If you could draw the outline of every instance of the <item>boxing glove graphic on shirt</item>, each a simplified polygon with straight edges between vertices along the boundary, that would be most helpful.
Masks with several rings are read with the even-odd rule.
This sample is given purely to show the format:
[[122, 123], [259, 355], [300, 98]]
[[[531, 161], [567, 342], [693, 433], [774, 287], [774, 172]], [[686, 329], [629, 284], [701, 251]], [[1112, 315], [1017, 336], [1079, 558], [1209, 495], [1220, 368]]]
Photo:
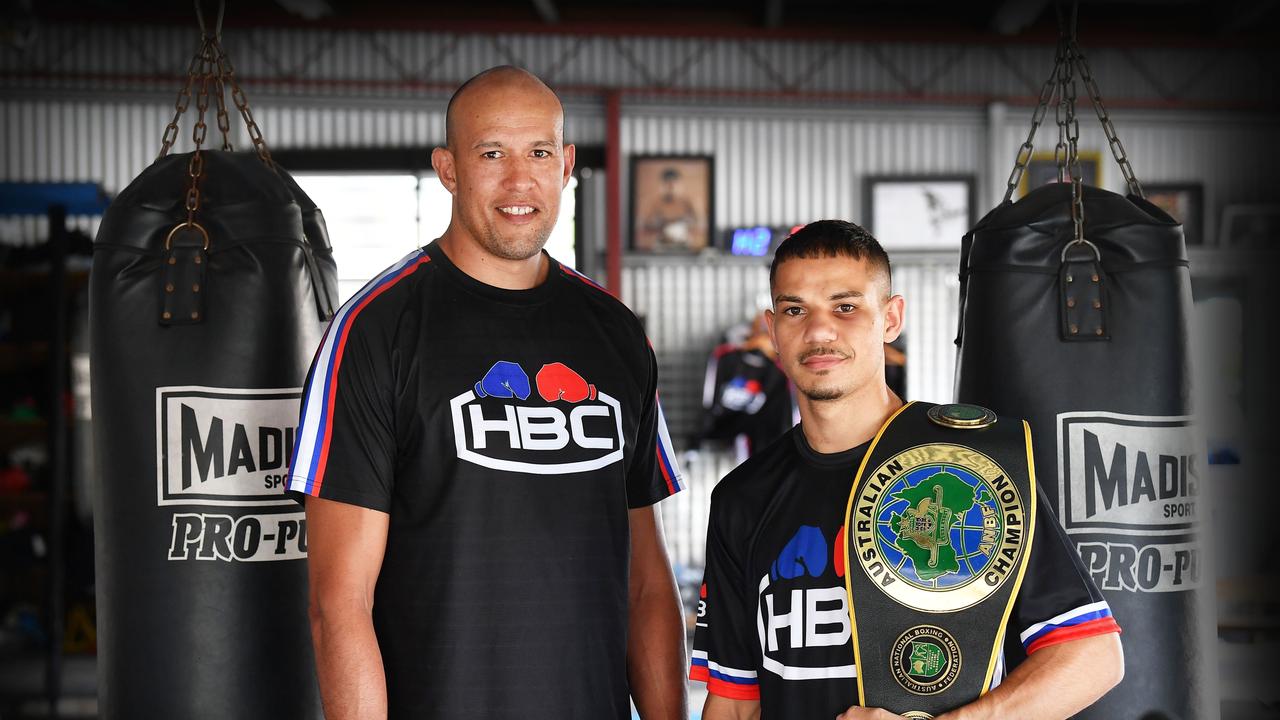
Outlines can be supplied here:
[[536, 375], [536, 383], [539, 394], [545, 401], [565, 400], [570, 403], [577, 403], [588, 399], [595, 400], [597, 393], [595, 384], [590, 384], [576, 372], [562, 363], [554, 362], [543, 366]]
[[477, 397], [511, 398], [516, 397], [522, 400], [527, 400], [531, 393], [530, 381], [522, 368], [516, 363], [508, 361], [497, 361], [484, 376], [481, 381], [475, 384], [474, 390]]
[[806, 574], [815, 578], [821, 576], [827, 566], [828, 552], [825, 538], [820, 528], [808, 525], [802, 525], [784, 547], [770, 569], [771, 580], [794, 579]]

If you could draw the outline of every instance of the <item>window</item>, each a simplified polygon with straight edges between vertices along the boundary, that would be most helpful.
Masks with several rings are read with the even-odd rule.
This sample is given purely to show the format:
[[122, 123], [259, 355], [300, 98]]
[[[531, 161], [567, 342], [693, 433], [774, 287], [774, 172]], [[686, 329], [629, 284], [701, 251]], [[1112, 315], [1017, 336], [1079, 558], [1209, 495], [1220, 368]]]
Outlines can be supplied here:
[[[434, 173], [381, 173], [375, 174], [294, 172], [295, 180], [323, 212], [333, 246], [338, 272], [340, 301], [344, 302], [373, 277], [411, 251], [432, 241], [444, 232], [451, 216], [451, 195], [439, 182]], [[571, 178], [562, 195], [559, 218], [545, 247], [549, 254], [560, 262], [575, 268], [576, 178]]]

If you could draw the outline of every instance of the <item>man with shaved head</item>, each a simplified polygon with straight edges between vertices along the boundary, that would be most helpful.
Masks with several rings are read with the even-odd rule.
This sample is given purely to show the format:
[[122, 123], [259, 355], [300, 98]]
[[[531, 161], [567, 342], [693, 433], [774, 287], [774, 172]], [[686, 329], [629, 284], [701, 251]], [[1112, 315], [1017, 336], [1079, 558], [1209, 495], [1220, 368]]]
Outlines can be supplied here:
[[614, 297], [543, 251], [574, 164], [574, 147], [563, 142], [563, 111], [557, 96], [535, 76], [519, 68], [499, 66], [462, 84], [448, 104], [446, 146], [433, 150], [432, 166], [453, 197], [451, 222], [442, 236], [393, 265], [352, 297], [334, 317], [309, 374], [289, 488], [306, 498], [313, 635], [321, 693], [327, 719], [630, 718], [629, 697], [645, 718], [685, 718], [683, 621], [655, 504], [682, 487], [656, 392], [656, 361], [637, 319]]

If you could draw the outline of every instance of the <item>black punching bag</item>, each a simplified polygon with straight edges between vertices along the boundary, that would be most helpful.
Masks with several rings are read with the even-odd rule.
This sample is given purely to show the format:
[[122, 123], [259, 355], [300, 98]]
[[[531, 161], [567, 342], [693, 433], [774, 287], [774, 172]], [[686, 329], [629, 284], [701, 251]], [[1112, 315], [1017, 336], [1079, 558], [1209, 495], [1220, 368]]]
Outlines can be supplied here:
[[307, 613], [306, 528], [300, 507], [282, 494], [296, 431], [301, 386], [325, 325], [336, 304], [335, 268], [320, 212], [283, 171], [270, 168], [255, 154], [205, 150], [197, 222], [208, 234], [185, 225], [190, 154], [167, 156], [154, 163], [120, 193], [104, 215], [95, 244], [90, 293], [91, 359], [97, 482], [95, 493], [100, 710], [104, 718], [276, 719], [321, 717]]
[[[1083, 186], [1084, 240], [1075, 243], [1069, 182], [1038, 187], [1016, 203], [1005, 202], [985, 216], [963, 240], [957, 401], [980, 404], [1031, 421], [1039, 479], [1054, 513], [1074, 542], [1085, 568], [1102, 590], [1122, 628], [1127, 672], [1123, 683], [1079, 717], [1116, 719], [1217, 717], [1210, 698], [1212, 637], [1203, 632], [1211, 611], [1212, 582], [1202, 568], [1200, 483], [1205, 462], [1191, 422], [1191, 374], [1189, 366], [1190, 277], [1182, 229], [1168, 214], [1141, 198]], [[1016, 662], [1022, 647], [1012, 637], [1005, 647]]]

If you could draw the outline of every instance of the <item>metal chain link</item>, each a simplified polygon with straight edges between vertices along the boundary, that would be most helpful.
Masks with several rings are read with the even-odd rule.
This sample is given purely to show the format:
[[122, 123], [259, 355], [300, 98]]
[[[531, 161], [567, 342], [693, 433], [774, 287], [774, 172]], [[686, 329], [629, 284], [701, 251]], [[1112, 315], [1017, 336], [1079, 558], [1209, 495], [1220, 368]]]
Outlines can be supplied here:
[[1068, 46], [1067, 55], [1068, 62], [1065, 68], [1065, 76], [1063, 81], [1066, 103], [1066, 114], [1068, 142], [1068, 170], [1070, 175], [1072, 192], [1071, 203], [1071, 210], [1074, 229], [1074, 243], [1081, 243], [1085, 242], [1083, 228], [1084, 223], [1083, 188], [1079, 158], [1079, 124], [1076, 108], [1077, 95], [1075, 78], [1073, 74], [1073, 62], [1074, 44]]
[[1142, 187], [1133, 170], [1102, 100], [1100, 92], [1084, 55], [1073, 40], [1070, 48], [1074, 63], [1083, 81], [1097, 115], [1102, 125], [1112, 153], [1120, 168], [1131, 193], [1138, 197], [1145, 197]]
[[1033, 152], [1033, 143], [1034, 137], [1047, 112], [1047, 108], [1054, 95], [1062, 63], [1056, 62], [1051, 74], [1042, 87], [1036, 108], [1033, 112], [1031, 127], [1027, 138], [1019, 149], [1015, 161], [1015, 165], [1009, 177], [1003, 202], [1007, 203], [1011, 201], [1014, 191], [1018, 187]]
[[[1068, 157], [1066, 108], [1067, 104], [1067, 94], [1065, 82], [1066, 73], [1060, 71], [1058, 85], [1056, 90], [1058, 101], [1055, 105], [1055, 121], [1058, 131], [1057, 143], [1054, 149], [1054, 158], [1057, 169], [1057, 176], [1059, 184], [1066, 182]], [[1066, 63], [1066, 43], [1060, 41], [1056, 56], [1060, 68]]]
[[245, 123], [251, 141], [261, 160], [269, 167], [274, 167], [274, 163], [260, 129], [253, 116], [246, 97], [235, 78], [233, 66], [220, 42], [215, 39], [216, 56], [220, 80], [230, 85], [232, 89], [232, 100], [239, 111]]
[[200, 185], [203, 175], [203, 156], [202, 147], [207, 135], [207, 126], [205, 119], [209, 104], [209, 82], [213, 74], [214, 58], [211, 38], [206, 38], [202, 46], [200, 87], [196, 99], [196, 105], [198, 112], [197, 119], [192, 131], [192, 137], [195, 148], [188, 165], [189, 184], [185, 204], [187, 212], [187, 226], [194, 225], [195, 215], [200, 206]]
[[230, 152], [234, 150], [229, 136], [230, 130], [230, 121], [226, 108], [224, 83], [220, 72], [215, 72], [212, 77], [215, 83], [215, 96], [217, 111], [217, 123], [222, 139], [222, 150]]
[[202, 38], [201, 44], [189, 63], [186, 80], [179, 92], [175, 104], [175, 113], [165, 129], [162, 138], [162, 146], [156, 160], [164, 158], [175, 143], [180, 131], [178, 125], [179, 120], [188, 108], [191, 100], [191, 89], [197, 77], [197, 67], [202, 64], [204, 42]]

